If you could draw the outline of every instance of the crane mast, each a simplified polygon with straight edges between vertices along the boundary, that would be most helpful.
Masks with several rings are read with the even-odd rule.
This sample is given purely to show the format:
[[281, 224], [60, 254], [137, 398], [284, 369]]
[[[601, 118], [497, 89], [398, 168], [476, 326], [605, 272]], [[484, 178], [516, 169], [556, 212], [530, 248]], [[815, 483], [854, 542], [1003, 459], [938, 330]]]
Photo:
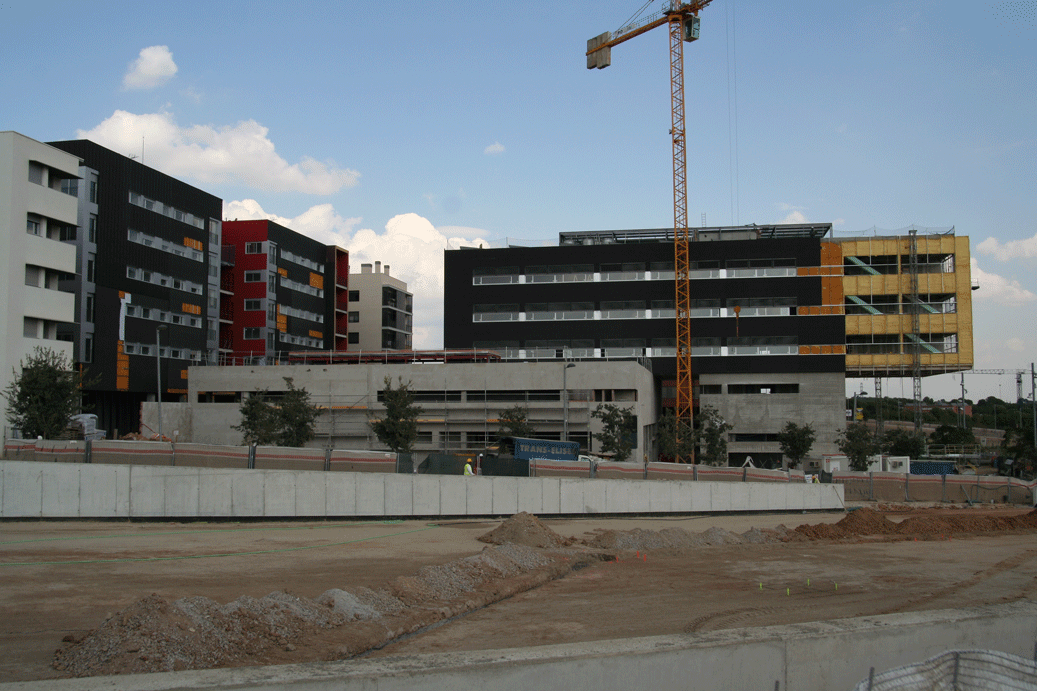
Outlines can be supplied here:
[[[670, 0], [660, 12], [620, 28], [615, 34], [607, 32], [589, 40], [586, 53], [588, 69], [603, 69], [611, 64], [611, 48], [616, 45], [664, 24], [669, 28], [671, 100], [671, 135], [673, 156], [674, 252], [676, 324], [676, 422], [677, 448], [681, 449], [684, 443], [692, 438], [694, 407], [691, 351], [689, 242], [697, 239], [697, 231], [688, 229], [687, 215], [686, 137], [684, 100], [683, 43], [698, 39], [699, 32], [698, 12], [712, 0]], [[677, 462], [694, 462], [694, 450], [686, 458], [678, 455]]]

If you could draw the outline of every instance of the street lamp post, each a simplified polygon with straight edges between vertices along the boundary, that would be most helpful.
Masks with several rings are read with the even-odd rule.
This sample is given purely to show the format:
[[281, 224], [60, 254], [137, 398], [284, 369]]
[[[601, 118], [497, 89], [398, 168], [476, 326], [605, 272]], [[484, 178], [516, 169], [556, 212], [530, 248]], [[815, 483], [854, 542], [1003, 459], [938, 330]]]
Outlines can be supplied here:
[[158, 423], [157, 427], [159, 440], [161, 442], [163, 437], [162, 432], [162, 412], [161, 399], [162, 393], [161, 370], [161, 359], [160, 332], [166, 330], [167, 326], [163, 324], [156, 327], [156, 364], [157, 382], [156, 399], [157, 405]]
[[563, 371], [563, 441], [568, 441], [568, 423], [569, 401], [567, 386], [567, 369], [576, 367], [574, 363], [569, 363], [564, 366]]

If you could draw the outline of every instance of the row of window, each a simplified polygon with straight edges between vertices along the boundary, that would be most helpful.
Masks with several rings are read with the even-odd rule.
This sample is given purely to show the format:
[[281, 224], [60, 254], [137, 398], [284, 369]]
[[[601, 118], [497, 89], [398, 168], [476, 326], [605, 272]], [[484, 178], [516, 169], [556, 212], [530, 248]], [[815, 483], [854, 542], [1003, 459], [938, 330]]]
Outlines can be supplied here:
[[323, 297], [324, 293], [323, 289], [314, 287], [309, 285], [294, 281], [284, 276], [280, 276], [280, 285], [295, 291], [319, 297]]
[[[158, 352], [158, 356], [162, 358], [182, 360], [188, 360], [194, 362], [201, 362], [203, 357], [202, 351], [185, 348], [166, 346], [162, 346]], [[129, 355], [156, 356], [155, 344], [134, 343], [126, 342], [123, 346], [124, 353]]]
[[[475, 304], [473, 310], [473, 322], [492, 321], [606, 320], [611, 319], [674, 319], [676, 314], [673, 300], [647, 301], [603, 301], [598, 304], [591, 302], [553, 303], [527, 303], [523, 312], [519, 303], [489, 304]], [[734, 298], [726, 301], [727, 307], [721, 307], [721, 300], [700, 299], [691, 301], [689, 316], [693, 318], [769, 316], [789, 316], [795, 313], [796, 298]]]
[[323, 349], [323, 340], [305, 336], [298, 336], [282, 332], [279, 335], [280, 342], [295, 345], [300, 345], [312, 348]]
[[[203, 289], [202, 285], [186, 280], [172, 277], [154, 271], [128, 266], [126, 274], [128, 278], [167, 287], [198, 295], [202, 295]], [[89, 278], [86, 280], [93, 280]]]
[[177, 256], [184, 257], [200, 262], [204, 261], [204, 253], [196, 249], [182, 245], [166, 239], [150, 235], [131, 229], [127, 230], [127, 239], [132, 242], [157, 249]]
[[204, 219], [198, 217], [188, 212], [183, 211], [169, 205], [148, 198], [136, 192], [129, 191], [129, 202], [132, 204], [190, 225], [203, 230], [205, 229], [205, 224]]
[[[279, 308], [281, 314], [291, 317], [307, 320], [322, 324], [324, 323], [324, 315], [300, 309], [294, 308], [289, 306], [281, 305]], [[247, 305], [245, 309], [249, 309]]]
[[192, 315], [150, 308], [132, 304], [126, 306], [126, 316], [171, 324], [188, 326], [194, 328], [201, 328], [202, 324], [200, 318]]
[[[46, 173], [48, 187], [74, 197], [78, 197], [78, 179], [66, 177], [66, 174], [49, 167], [40, 162], [29, 160], [28, 165], [28, 181], [35, 184], [44, 185], [44, 178]], [[96, 182], [92, 182], [91, 192], [93, 197], [90, 201], [96, 201]]]
[[280, 257], [283, 259], [307, 268], [318, 273], [323, 274], [325, 269], [325, 265], [295, 254], [282, 248], [280, 251]]

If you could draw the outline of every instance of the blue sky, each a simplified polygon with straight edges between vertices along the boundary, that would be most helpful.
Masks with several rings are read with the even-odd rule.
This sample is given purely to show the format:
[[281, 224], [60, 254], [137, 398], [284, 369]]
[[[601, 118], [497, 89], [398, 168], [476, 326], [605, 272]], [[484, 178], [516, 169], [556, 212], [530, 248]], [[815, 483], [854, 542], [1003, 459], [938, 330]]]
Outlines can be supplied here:
[[[0, 1], [0, 126], [43, 141], [86, 136], [224, 198], [227, 218], [272, 217], [298, 231], [349, 248], [354, 262], [381, 260], [416, 292], [416, 347], [441, 345], [442, 248], [474, 243], [555, 242], [559, 231], [670, 226], [672, 222], [667, 35], [661, 28], [616, 47], [609, 69], [587, 71], [583, 54], [587, 38], [619, 27], [640, 8], [641, 0], [542, 2], [269, 2], [169, 3]], [[702, 39], [685, 48], [689, 221], [711, 225], [792, 221], [833, 222], [837, 237], [880, 229], [950, 227], [972, 238], [976, 368], [1028, 368], [1037, 351], [1037, 1], [969, 3], [910, 0], [861, 3], [715, 1], [702, 12]], [[969, 397], [1014, 396], [1013, 377], [965, 375]], [[924, 394], [949, 397], [959, 390], [950, 376], [925, 380]], [[912, 389], [887, 382], [889, 396]]]

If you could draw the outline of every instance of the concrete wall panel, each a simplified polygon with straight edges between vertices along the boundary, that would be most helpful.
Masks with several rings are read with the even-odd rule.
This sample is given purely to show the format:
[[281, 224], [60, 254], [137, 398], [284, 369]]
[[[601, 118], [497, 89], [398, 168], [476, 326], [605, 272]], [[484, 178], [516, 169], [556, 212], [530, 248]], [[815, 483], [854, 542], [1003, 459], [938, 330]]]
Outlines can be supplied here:
[[579, 513], [609, 513], [610, 511], [606, 492], [609, 483], [595, 480], [577, 480], [583, 485], [583, 499], [584, 505], [583, 510]]
[[749, 490], [752, 485], [751, 483], [738, 483], [730, 485], [731, 497], [731, 503], [728, 510], [737, 511], [747, 511], [751, 509]]
[[[79, 494], [79, 516], [91, 518], [123, 518], [129, 516], [129, 482], [131, 466], [97, 466], [89, 464], [78, 466], [80, 487]], [[61, 478], [61, 482], [67, 482], [67, 478]]]
[[449, 476], [423, 475], [421, 479], [413, 482], [413, 503], [412, 514], [418, 516], [438, 516], [441, 512], [441, 482], [443, 478]]
[[229, 517], [234, 515], [233, 508], [233, 493], [234, 479], [236, 475], [248, 475], [248, 470], [234, 471], [225, 469], [206, 473], [199, 470], [198, 504], [199, 516]]
[[326, 511], [328, 517], [343, 516], [357, 516], [357, 498], [358, 476], [352, 473], [327, 473], [326, 478]]
[[604, 512], [609, 513], [618, 512], [619, 507], [630, 507], [631, 483], [621, 480], [604, 483], [605, 495]]
[[555, 514], [560, 513], [560, 489], [561, 481], [557, 478], [539, 478], [538, 480], [542, 489], [541, 493], [543, 505], [543, 512], [546, 514]]
[[629, 511], [633, 513], [646, 513], [650, 511], [650, 506], [651, 484], [657, 484], [640, 481], [627, 481], [629, 492], [627, 506]]
[[668, 512], [672, 511], [673, 499], [673, 488], [682, 483], [666, 482], [646, 482], [644, 487], [648, 490], [649, 512]]
[[440, 500], [440, 511], [443, 516], [462, 516], [467, 514], [467, 477], [441, 476], [439, 482]]
[[560, 500], [560, 513], [565, 514], [576, 514], [583, 513], [584, 508], [583, 489], [583, 485], [581, 480], [568, 478], [559, 478]]
[[381, 473], [362, 473], [357, 475], [356, 508], [357, 515], [367, 516], [393, 515], [387, 514], [385, 480], [389, 476]]
[[181, 469], [169, 468], [163, 476], [163, 491], [164, 515], [170, 517], [194, 517], [199, 515], [200, 469], [191, 468]]
[[327, 516], [327, 474], [323, 472], [301, 472], [295, 474], [296, 515], [301, 516], [322, 518]]
[[52, 463], [41, 466], [41, 511], [43, 516], [66, 517], [78, 517], [80, 513], [80, 496], [81, 483], [79, 469], [80, 465], [58, 466]]
[[265, 509], [265, 473], [258, 471], [247, 471], [243, 472], [233, 472], [230, 476], [232, 480], [231, 494], [232, 516], [245, 517], [254, 516], [259, 517], [267, 515]]
[[294, 516], [296, 508], [296, 488], [295, 479], [297, 472], [270, 470], [268, 471], [253, 471], [261, 474], [263, 478], [263, 489], [264, 515], [270, 517]]
[[414, 490], [413, 475], [385, 475], [383, 480], [385, 497], [385, 514], [389, 516], [407, 516], [414, 515]]
[[42, 466], [33, 462], [5, 461], [0, 468], [0, 478], [3, 482], [4, 489], [0, 498], [0, 516], [5, 518], [24, 517], [42, 517]]
[[493, 478], [485, 477], [464, 477], [466, 490], [466, 503], [468, 515], [493, 515]]
[[135, 466], [131, 468], [130, 481], [130, 515], [134, 517], [165, 517], [164, 477], [168, 468], [164, 467], [142, 466]]
[[491, 477], [492, 495], [492, 514], [502, 516], [511, 515], [518, 512], [518, 484], [529, 478], [503, 477]]
[[538, 480], [534, 478], [519, 478], [517, 484], [517, 510], [535, 514], [541, 514], [544, 510], [544, 480]]

